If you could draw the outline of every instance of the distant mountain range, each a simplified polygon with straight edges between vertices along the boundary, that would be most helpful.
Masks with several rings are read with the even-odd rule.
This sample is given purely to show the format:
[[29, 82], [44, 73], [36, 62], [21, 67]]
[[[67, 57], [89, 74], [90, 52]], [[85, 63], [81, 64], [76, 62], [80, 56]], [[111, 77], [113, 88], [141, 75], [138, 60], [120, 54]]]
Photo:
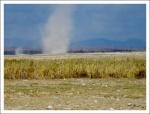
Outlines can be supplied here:
[[[133, 39], [133, 38], [122, 41], [123, 40], [112, 40], [104, 38], [96, 38], [94, 39], [86, 39], [74, 42], [72, 42], [70, 43], [70, 47], [93, 47], [97, 46], [104, 47], [121, 48], [140, 48], [145, 49], [146, 47], [146, 41], [138, 39]], [[17, 39], [5, 39], [4, 42], [4, 46], [7, 47], [25, 47], [34, 48], [32, 47], [37, 48], [41, 48], [41, 43], [38, 39], [37, 41], [24, 39], [19, 39], [19, 38]]]
[[82, 40], [81, 41], [75, 42], [71, 42], [70, 46], [72, 47], [85, 46], [91, 46], [89, 47], [94, 46], [99, 46], [106, 47], [121, 48], [146, 48], [146, 41], [144, 41], [139, 39], [135, 39], [131, 38], [133, 39], [128, 39], [123, 41], [119, 40], [113, 40], [102, 38], [98, 38], [94, 39]]
[[[112, 40], [101, 38], [96, 38], [98, 39], [93, 39], [83, 40], [76, 42], [71, 42], [70, 46], [68, 50], [68, 53], [86, 53], [103, 52], [123, 52], [140, 51], [145, 51], [146, 49], [146, 41], [141, 40], [137, 39], [128, 39], [123, 41], [119, 40]], [[43, 53], [43, 52], [42, 48], [38, 45], [38, 42], [30, 41], [30, 42], [26, 40], [16, 40], [14, 43], [13, 40], [9, 40], [9, 42], [5, 42], [4, 54], [6, 55], [8, 54], [13, 55], [18, 53], [23, 54], [39, 54]]]
[[[116, 48], [108, 47], [92, 46], [89, 46], [85, 47], [71, 47], [68, 49], [68, 53], [88, 53], [103, 52], [133, 52], [138, 51], [143, 52], [141, 51], [146, 51], [145, 49], [141, 48]], [[42, 48], [19, 48], [12, 47], [8, 48], [5, 48], [4, 50], [4, 54], [7, 55], [23, 54], [42, 54], [43, 52]]]

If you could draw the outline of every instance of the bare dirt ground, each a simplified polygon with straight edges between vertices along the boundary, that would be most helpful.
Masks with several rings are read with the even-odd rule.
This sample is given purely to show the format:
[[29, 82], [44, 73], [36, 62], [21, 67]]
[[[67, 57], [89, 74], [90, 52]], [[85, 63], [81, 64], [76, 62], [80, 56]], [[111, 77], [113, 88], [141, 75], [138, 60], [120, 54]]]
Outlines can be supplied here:
[[62, 54], [41, 54], [29, 55], [25, 54], [24, 56], [24, 54], [16, 55], [5, 55], [4, 58], [7, 59], [32, 59], [36, 60], [43, 59], [52, 59], [50, 60], [59, 59], [65, 59], [80, 58], [90, 58], [94, 59], [109, 58], [116, 58], [121, 59], [130, 57], [135, 58], [140, 58], [144, 59], [142, 58], [146, 59], [146, 52], [117, 52], [103, 53], [99, 52], [101, 53], [78, 53]]
[[122, 79], [124, 78], [118, 79], [111, 78], [103, 79], [89, 79], [84, 78], [80, 79], [60, 79], [38, 80], [5, 80], [4, 83], [4, 110], [146, 110], [146, 79], [126, 79], [128, 78]]

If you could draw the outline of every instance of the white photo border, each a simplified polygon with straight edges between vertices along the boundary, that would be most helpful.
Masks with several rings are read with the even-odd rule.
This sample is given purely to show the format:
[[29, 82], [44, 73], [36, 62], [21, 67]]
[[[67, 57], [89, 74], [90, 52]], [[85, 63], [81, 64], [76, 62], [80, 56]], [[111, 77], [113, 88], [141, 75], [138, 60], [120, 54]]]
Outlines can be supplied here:
[[[135, 114], [142, 113], [149, 113], [149, 1], [1, 1], [1, 106], [1, 113], [36, 113], [115, 113], [113, 114], [120, 113], [137, 113]], [[75, 110], [70, 111], [64, 110], [4, 110], [4, 5], [6, 4], [146, 4], [146, 77], [146, 110], [114, 110], [112, 111], [108, 110], [104, 111], [98, 110], [78, 110], [79, 111]]]

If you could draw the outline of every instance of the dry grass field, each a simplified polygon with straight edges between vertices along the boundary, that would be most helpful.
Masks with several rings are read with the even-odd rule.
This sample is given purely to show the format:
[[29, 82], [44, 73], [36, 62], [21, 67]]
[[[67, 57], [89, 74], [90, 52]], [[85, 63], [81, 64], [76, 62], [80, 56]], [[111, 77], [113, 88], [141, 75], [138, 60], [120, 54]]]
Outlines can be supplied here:
[[109, 53], [75, 54], [66, 54], [44, 55], [25, 55], [5, 56], [4, 65], [4, 109], [7, 110], [145, 110], [146, 108], [146, 52], [131, 52], [129, 53]]
[[5, 56], [4, 65], [4, 78], [7, 79], [49, 79], [80, 78], [105, 78], [109, 77], [116, 78], [145, 78], [146, 76], [146, 58], [145, 53], [139, 53], [135, 52], [137, 53], [110, 53], [78, 54], [71, 54], [41, 55], [29, 55], [9, 56]]

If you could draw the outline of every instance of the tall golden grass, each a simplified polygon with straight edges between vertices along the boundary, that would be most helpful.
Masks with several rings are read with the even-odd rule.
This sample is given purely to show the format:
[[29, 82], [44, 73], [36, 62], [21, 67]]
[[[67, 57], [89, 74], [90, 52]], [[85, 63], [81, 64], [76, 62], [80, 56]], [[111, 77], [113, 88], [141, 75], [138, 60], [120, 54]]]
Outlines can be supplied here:
[[81, 58], [75, 58], [73, 59], [69, 59], [49, 60], [40, 60], [20, 59], [5, 59], [4, 62], [4, 79], [52, 79], [59, 78], [57, 79], [68, 78], [110, 78], [108, 77], [115, 78], [146, 78], [146, 60], [142, 59], [132, 58], [119, 59], [113, 58], [97, 59]]

